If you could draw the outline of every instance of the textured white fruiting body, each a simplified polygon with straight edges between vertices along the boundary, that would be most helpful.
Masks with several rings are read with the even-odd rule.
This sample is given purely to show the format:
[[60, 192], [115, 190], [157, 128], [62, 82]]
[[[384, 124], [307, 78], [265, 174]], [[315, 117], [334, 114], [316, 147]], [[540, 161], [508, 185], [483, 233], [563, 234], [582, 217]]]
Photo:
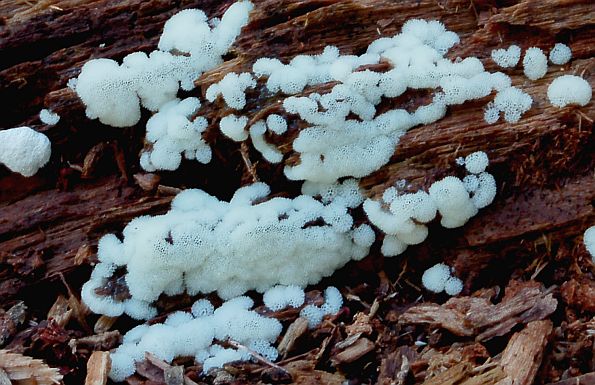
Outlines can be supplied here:
[[0, 131], [0, 162], [10, 169], [11, 171], [19, 173], [27, 177], [33, 176], [42, 167], [49, 161], [51, 154], [51, 145], [50, 141], [45, 135], [25, 126], [3, 130]]
[[584, 106], [588, 104], [592, 96], [592, 90], [590, 84], [584, 79], [580, 77], [572, 75], [563, 75], [553, 80], [551, 84], [548, 86], [547, 95], [550, 103], [558, 107], [564, 107], [568, 105], [575, 105]]
[[521, 48], [516, 45], [512, 45], [507, 49], [498, 49], [492, 50], [491, 55], [492, 60], [499, 66], [505, 68], [512, 68], [516, 66], [520, 58], [521, 54]]
[[[251, 356], [248, 352], [229, 348], [225, 349], [216, 343], [231, 340], [247, 347], [273, 361], [277, 359], [278, 352], [271, 344], [275, 342], [282, 330], [282, 325], [278, 320], [262, 316], [251, 310], [254, 301], [247, 297], [237, 297], [226, 302], [216, 309], [206, 300], [199, 300], [192, 307], [192, 313], [178, 311], [171, 314], [163, 324], [141, 325], [129, 331], [123, 338], [123, 344], [110, 353], [112, 363], [109, 376], [113, 381], [120, 382], [136, 372], [135, 363], [143, 360], [147, 351], [168, 363], [177, 357], [193, 357], [203, 365], [203, 371], [206, 375], [211, 368], [221, 367], [226, 363], [237, 360], [244, 361], [249, 360]], [[208, 310], [195, 312], [195, 308]]]
[[47, 109], [42, 109], [39, 115], [40, 119], [44, 124], [49, 125], [54, 125], [58, 123], [60, 119], [60, 117], [58, 114], [51, 111]]
[[525, 55], [523, 59], [523, 69], [525, 76], [531, 80], [536, 80], [543, 77], [547, 72], [547, 58], [541, 49], [535, 47], [531, 47], [526, 50]]
[[125, 57], [121, 65], [111, 59], [92, 59], [84, 65], [76, 82], [71, 84], [86, 107], [86, 114], [91, 119], [99, 119], [102, 123], [116, 127], [125, 127], [135, 125], [140, 120], [140, 105], [152, 111], [156, 111], [170, 101], [175, 99], [179, 88], [189, 90], [194, 88], [194, 81], [201, 73], [222, 63], [222, 57], [228, 50], [242, 28], [248, 22], [248, 15], [254, 6], [246, 0], [231, 5], [217, 25], [211, 29], [204, 12], [194, 9], [183, 10], [171, 17], [166, 23], [156, 51], [151, 52], [148, 56], [142, 52], [135, 52]]
[[464, 165], [470, 174], [461, 180], [453, 176], [447, 177], [433, 183], [429, 189], [429, 193], [421, 191], [399, 195], [397, 188], [390, 188], [382, 195], [388, 210], [379, 202], [368, 198], [363, 205], [364, 210], [370, 222], [386, 234], [382, 246], [381, 251], [384, 256], [394, 256], [403, 253], [409, 245], [413, 245], [423, 242], [428, 234], [428, 229], [424, 224], [433, 220], [439, 211], [441, 218], [441, 223], [444, 227], [451, 228], [462, 226], [482, 208], [490, 204], [494, 199], [497, 191], [496, 182], [492, 175], [484, 171], [490, 162], [486, 153], [482, 152], [475, 152], [457, 161], [458, 165]]
[[[101, 239], [98, 251], [100, 263], [96, 265], [90, 280], [83, 286], [82, 295], [84, 301], [94, 312], [115, 315], [125, 312], [136, 318], [149, 318], [155, 314], [151, 304], [161, 294], [175, 295], [186, 291], [192, 294], [216, 291], [223, 298], [229, 298], [252, 289], [262, 292], [278, 284], [304, 286], [318, 282], [352, 259], [358, 260], [366, 256], [373, 241], [373, 232], [363, 227], [353, 228], [353, 220], [347, 209], [361, 203], [361, 196], [356, 198], [351, 188], [341, 186], [339, 193], [331, 203], [325, 204], [305, 194], [294, 199], [275, 198], [256, 204], [252, 203], [266, 197], [269, 193], [268, 185], [257, 183], [238, 190], [228, 204], [200, 190], [186, 190], [176, 197], [169, 212], [161, 216], [137, 218], [128, 224], [123, 232], [123, 241], [110, 234]], [[132, 299], [121, 302], [95, 294], [95, 289], [106, 282], [119, 266], [126, 267], [125, 279]]]
[[554, 64], [559, 65], [563, 65], [570, 61], [572, 57], [572, 53], [570, 48], [566, 45], [562, 43], [556, 43], [550, 52], [549, 57], [550, 61]]
[[588, 252], [590, 253], [594, 263], [595, 263], [595, 226], [592, 226], [589, 228], [584, 232], [583, 239], [584, 244]]

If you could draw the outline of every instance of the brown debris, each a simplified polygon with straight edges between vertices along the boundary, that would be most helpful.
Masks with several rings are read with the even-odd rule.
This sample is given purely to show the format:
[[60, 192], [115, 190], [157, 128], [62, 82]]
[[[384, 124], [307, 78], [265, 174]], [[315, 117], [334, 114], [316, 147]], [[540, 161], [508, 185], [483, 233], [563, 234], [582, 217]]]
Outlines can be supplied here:
[[463, 336], [475, 336], [476, 341], [484, 341], [497, 336], [501, 336], [509, 332], [515, 325], [545, 318], [554, 312], [557, 306], [557, 301], [550, 292], [539, 289], [530, 281], [522, 286], [514, 296], [505, 297], [497, 306], [482, 298], [466, 297], [451, 298], [443, 305], [431, 304], [423, 304], [412, 307], [399, 317], [400, 323], [423, 324], [428, 324], [434, 327], [440, 327], [448, 330], [456, 335]]
[[545, 348], [553, 328], [552, 322], [547, 320], [529, 322], [525, 329], [513, 335], [503, 353], [500, 362], [507, 376], [507, 378], [497, 383], [497, 385], [531, 385], [540, 366]]
[[[168, 370], [172, 370], [172, 366], [161, 360], [152, 354], [147, 352], [145, 356], [146, 360], [164, 372]], [[192, 380], [187, 376], [185, 374], [183, 378], [184, 380], [183, 384], [186, 385], [199, 385], [194, 381]]]
[[331, 359], [334, 365], [348, 364], [357, 360], [373, 350], [374, 350], [375, 346], [373, 342], [366, 338], [359, 338], [358, 340], [345, 349], [339, 353], [335, 354]]
[[547, 384], [550, 385], [590, 385], [595, 384], [595, 372], [591, 372], [577, 377], [571, 378], [553, 383]]
[[390, 353], [381, 360], [378, 378], [377, 385], [389, 385], [393, 384], [400, 385], [405, 385], [410, 372], [410, 363], [414, 361], [417, 357], [417, 353], [416, 350], [408, 346], [401, 346], [395, 351]]
[[329, 385], [342, 385], [345, 380], [344, 376], [338, 373], [331, 373], [324, 371], [315, 369], [315, 366], [312, 361], [306, 361], [302, 360], [289, 363], [284, 367], [292, 375], [294, 385], [318, 385], [322, 384]]
[[109, 331], [114, 324], [118, 319], [120, 317], [111, 317], [103, 315], [98, 318], [93, 328], [94, 333], [99, 334]]
[[63, 376], [59, 373], [58, 369], [52, 368], [47, 365], [41, 360], [29, 357], [16, 353], [11, 353], [5, 350], [0, 350], [0, 367], [7, 375], [14, 385], [24, 384], [33, 382], [39, 385], [48, 385], [59, 384]]
[[287, 353], [291, 352], [299, 338], [307, 332], [308, 328], [308, 320], [299, 316], [294, 322], [290, 324], [288, 328], [281, 341], [277, 347], [277, 349], [281, 357], [285, 357]]
[[560, 293], [562, 298], [566, 303], [583, 311], [590, 312], [595, 312], [595, 282], [591, 279], [581, 279], [580, 281], [573, 278], [562, 285], [560, 289]]
[[357, 334], [362, 334], [366, 335], [371, 334], [373, 330], [370, 321], [370, 316], [365, 314], [359, 311], [354, 317], [354, 322], [346, 326], [346, 331], [349, 336]]
[[21, 300], [14, 305], [7, 311], [0, 310], [0, 347], [4, 346], [5, 342], [6, 344], [10, 338], [15, 335], [17, 331], [19, 326], [22, 325], [25, 320], [27, 307]]
[[94, 351], [91, 355], [87, 363], [87, 375], [85, 381], [85, 385], [106, 385], [109, 373], [111, 369], [111, 361], [109, 352], [105, 351]]
[[47, 320], [53, 319], [60, 327], [64, 328], [71, 318], [72, 313], [72, 309], [69, 308], [69, 302], [64, 296], [60, 295], [58, 297], [50, 309], [47, 315]]
[[96, 334], [89, 336], [70, 340], [68, 344], [71, 347], [73, 354], [79, 351], [90, 351], [109, 350], [117, 346], [121, 341], [122, 337], [119, 331], [115, 330], [116, 331], [108, 331], [100, 334]]

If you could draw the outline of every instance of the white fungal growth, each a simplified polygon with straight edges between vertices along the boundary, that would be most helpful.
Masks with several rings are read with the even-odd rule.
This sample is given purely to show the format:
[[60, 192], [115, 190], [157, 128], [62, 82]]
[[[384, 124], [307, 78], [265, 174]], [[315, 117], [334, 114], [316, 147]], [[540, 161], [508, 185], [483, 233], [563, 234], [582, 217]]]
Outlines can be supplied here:
[[[366, 53], [360, 56], [341, 56], [329, 47], [319, 56], [328, 58], [329, 68], [318, 57], [302, 56], [286, 65], [275, 59], [261, 59], [255, 63], [254, 69], [258, 76], [269, 76], [268, 82], [273, 83], [269, 89], [292, 93], [303, 90], [305, 85], [331, 78], [340, 82], [332, 88], [330, 92], [322, 95], [315, 93], [298, 97], [292, 96], [285, 99], [283, 105], [287, 113], [297, 115], [310, 125], [302, 129], [293, 143], [293, 150], [300, 154], [299, 163], [285, 167], [284, 172], [288, 179], [330, 184], [343, 177], [363, 177], [378, 169], [388, 162], [393, 154], [401, 136], [409, 129], [419, 124], [430, 124], [444, 117], [448, 106], [486, 97], [494, 91], [502, 91], [510, 88], [510, 78], [502, 73], [486, 73], [480, 60], [473, 57], [452, 61], [443, 57], [448, 50], [459, 41], [457, 35], [449, 31], [439, 22], [414, 19], [404, 24], [401, 33], [391, 38], [382, 38], [371, 43]], [[377, 115], [376, 107], [382, 99], [400, 96], [409, 89], [436, 89], [431, 103], [419, 107], [412, 112], [397, 108]], [[381, 58], [386, 60], [394, 67], [385, 73], [375, 72], [369, 69], [357, 71], [357, 65], [378, 63]], [[312, 81], [312, 68], [323, 69], [321, 77]], [[295, 86], [283, 85], [285, 81]]]
[[239, 74], [233, 73], [229, 73], [219, 82], [211, 85], [206, 92], [206, 97], [211, 103], [218, 97], [216, 96], [222, 95], [225, 102], [229, 107], [238, 110], [244, 109], [246, 103], [245, 89], [249, 88], [253, 88], [256, 86], [256, 82], [250, 73], [243, 73]]
[[422, 283], [425, 288], [430, 291], [437, 293], [443, 292], [446, 284], [451, 275], [450, 267], [442, 263], [439, 263], [428, 269], [424, 273], [422, 277]]
[[492, 50], [491, 55], [492, 60], [499, 66], [503, 68], [512, 68], [517, 65], [521, 55], [521, 48], [516, 45], [512, 45], [505, 49], [498, 49]]
[[547, 58], [541, 49], [536, 47], [531, 47], [526, 50], [525, 55], [523, 59], [523, 69], [525, 76], [531, 80], [536, 80], [543, 77], [547, 72]]
[[595, 226], [592, 226], [589, 228], [584, 232], [583, 239], [584, 244], [587, 250], [590, 254], [592, 258], [594, 263], [595, 263]]
[[397, 189], [390, 189], [390, 199], [384, 199], [385, 207], [379, 202], [368, 198], [362, 206], [371, 223], [386, 234], [381, 249], [382, 254], [386, 256], [393, 256], [398, 255], [405, 251], [408, 245], [414, 245], [423, 242], [428, 234], [428, 229], [425, 224], [433, 220], [439, 211], [442, 226], [449, 228], [459, 227], [463, 225], [482, 208], [490, 204], [495, 197], [497, 188], [495, 180], [491, 174], [484, 172], [489, 162], [487, 156], [484, 152], [476, 152], [469, 155], [458, 164], [464, 165], [471, 174], [461, 180], [453, 176], [447, 177], [432, 184], [429, 189], [429, 193], [421, 191], [399, 195]]
[[494, 108], [504, 113], [505, 120], [509, 123], [515, 123], [519, 121], [522, 115], [530, 109], [533, 101], [530, 95], [515, 87], [510, 87], [498, 92], [494, 100]]
[[0, 163], [4, 164], [10, 170], [21, 174], [26, 177], [30, 177], [37, 173], [49, 160], [51, 155], [51, 144], [49, 139], [45, 135], [34, 130], [29, 127], [22, 127], [0, 130]]
[[[161, 294], [174, 295], [185, 291], [191, 294], [217, 292], [223, 298], [230, 298], [252, 289], [262, 292], [278, 284], [303, 287], [317, 282], [324, 276], [328, 276], [351, 259], [359, 260], [368, 254], [371, 234], [354, 233], [353, 220], [348, 211], [347, 200], [337, 200], [326, 205], [306, 195], [291, 199], [277, 197], [258, 204], [251, 203], [266, 198], [269, 193], [269, 187], [261, 182], [238, 189], [229, 203], [222, 201], [200, 190], [185, 190], [174, 199], [171, 210], [165, 215], [138, 217], [124, 228], [122, 242], [112, 235], [102, 238], [98, 252], [99, 263], [89, 282], [83, 285], [82, 299], [94, 312], [116, 315], [126, 312], [135, 318], [147, 318], [154, 314], [151, 305]], [[105, 284], [119, 266], [126, 266], [125, 280], [132, 298], [119, 303], [110, 297], [96, 294], [95, 289]], [[131, 315], [128, 308], [134, 305], [137, 311]]]
[[482, 151], [478, 151], [468, 155], [465, 159], [464, 163], [467, 171], [472, 174], [478, 174], [484, 172], [490, 162], [486, 153]]
[[549, 54], [549, 59], [553, 64], [558, 65], [563, 65], [570, 61], [572, 57], [572, 53], [570, 47], [562, 43], [556, 43], [552, 49]]
[[279, 311], [289, 306], [295, 308], [301, 306], [304, 302], [305, 298], [305, 294], [303, 289], [297, 286], [290, 285], [290, 286], [277, 285], [264, 292], [263, 301], [266, 307], [273, 311]]
[[592, 96], [592, 90], [590, 84], [584, 79], [580, 77], [572, 75], [563, 75], [553, 80], [548, 88], [547, 95], [551, 104], [558, 107], [564, 107], [568, 105], [575, 105], [584, 106], [588, 104]]
[[40, 119], [44, 124], [49, 125], [54, 125], [58, 123], [60, 119], [60, 116], [56, 113], [53, 112], [48, 109], [42, 109], [39, 115]]
[[195, 9], [184, 10], [171, 17], [166, 23], [156, 51], [151, 52], [148, 56], [142, 52], [135, 52], [125, 57], [121, 65], [111, 59], [94, 59], [87, 62], [83, 67], [74, 87], [76, 92], [86, 107], [86, 114], [91, 119], [99, 119], [102, 123], [116, 127], [125, 127], [135, 125], [140, 120], [140, 105], [152, 111], [157, 111], [164, 105], [175, 98], [179, 88], [189, 90], [194, 88], [194, 81], [201, 73], [222, 63], [222, 57], [228, 50], [242, 28], [248, 22], [248, 15], [254, 6], [249, 1], [243, 1], [232, 4], [215, 27], [211, 28], [204, 13]]
[[[231, 361], [246, 361], [252, 357], [248, 352], [229, 348], [225, 349], [216, 343], [232, 340], [255, 351], [273, 361], [278, 357], [277, 351], [271, 344], [275, 342], [282, 330], [282, 325], [278, 320], [262, 316], [252, 310], [253, 302], [249, 297], [238, 297], [228, 301], [215, 310], [207, 300], [200, 300], [193, 304], [193, 313], [179, 312], [172, 313], [163, 324], [141, 325], [129, 331], [123, 338], [123, 344], [110, 353], [112, 363], [109, 377], [116, 382], [120, 382], [135, 372], [135, 363], [143, 360], [147, 351], [168, 363], [177, 357], [193, 357], [203, 365], [203, 373], [208, 373], [210, 369], [220, 367]], [[209, 309], [209, 311], [195, 315], [194, 308]]]
[[183, 100], [175, 99], [162, 106], [159, 111], [148, 120], [146, 127], [146, 140], [151, 145], [149, 149], [143, 152], [140, 159], [140, 164], [145, 171], [166, 170], [176, 170], [180, 165], [183, 156], [189, 160], [196, 160], [201, 163], [209, 163], [212, 155], [210, 146], [202, 139], [202, 134], [206, 129], [208, 124], [205, 118], [198, 117], [191, 121], [191, 116], [201, 107], [198, 98], [191, 97]]
[[308, 327], [313, 328], [319, 325], [324, 317], [325, 316], [335, 314], [340, 310], [343, 304], [343, 298], [340, 292], [337, 288], [331, 286], [325, 289], [324, 297], [325, 301], [323, 305], [319, 307], [314, 305], [306, 305], [300, 312], [300, 316], [308, 320]]
[[247, 139], [249, 135], [248, 131], [244, 130], [248, 122], [248, 118], [245, 116], [236, 117], [238, 116], [231, 114], [222, 118], [220, 122], [220, 129], [223, 134], [233, 140], [238, 142], [243, 141]]
[[457, 295], [463, 290], [463, 283], [459, 278], [452, 276], [452, 269], [448, 266], [442, 263], [439, 263], [428, 269], [424, 273], [422, 277], [422, 285], [428, 290], [435, 293], [440, 293], [444, 291], [451, 296]]

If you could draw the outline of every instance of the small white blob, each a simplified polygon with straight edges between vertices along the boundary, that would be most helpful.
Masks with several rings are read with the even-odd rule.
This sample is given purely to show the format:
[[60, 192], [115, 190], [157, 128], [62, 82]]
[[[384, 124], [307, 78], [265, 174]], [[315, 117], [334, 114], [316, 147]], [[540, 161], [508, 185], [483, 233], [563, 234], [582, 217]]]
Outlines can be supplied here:
[[523, 69], [525, 76], [531, 80], [536, 80], [543, 77], [547, 72], [547, 58], [541, 49], [536, 47], [532, 47], [526, 50], [525, 55], [523, 59]]
[[439, 263], [428, 269], [424, 273], [422, 277], [422, 284], [426, 289], [435, 293], [439, 293], [444, 291], [446, 283], [451, 275], [449, 266], [442, 263]]
[[445, 291], [447, 295], [453, 296], [457, 295], [462, 291], [463, 287], [463, 283], [459, 278], [455, 277], [451, 277], [446, 281], [445, 286]]
[[51, 154], [51, 142], [45, 135], [34, 130], [29, 127], [24, 126], [0, 131], [0, 162], [13, 171], [28, 177], [32, 176], [49, 161]]
[[482, 151], [478, 151], [468, 155], [465, 159], [465, 167], [468, 172], [472, 174], [478, 174], [483, 172], [487, 167], [489, 163], [489, 159], [486, 153]]
[[505, 68], [511, 68], [516, 66], [520, 58], [521, 52], [521, 48], [515, 45], [511, 45], [508, 49], [497, 49], [492, 51], [491, 54], [492, 60], [499, 66]]
[[574, 105], [585, 106], [591, 100], [592, 94], [592, 90], [590, 84], [584, 79], [580, 77], [572, 75], [565, 75], [555, 78], [548, 88], [547, 95], [551, 104], [558, 107], [564, 107], [568, 105]]
[[595, 225], [587, 229], [584, 233], [583, 237], [583, 241], [587, 250], [591, 255], [594, 263], [595, 263]]
[[570, 47], [562, 43], [556, 43], [552, 49], [549, 54], [549, 58], [552, 63], [556, 65], [562, 65], [567, 63], [572, 57], [572, 53]]
[[39, 115], [42, 122], [47, 125], [54, 125], [58, 123], [60, 119], [60, 117], [58, 114], [51, 111], [47, 109], [42, 109]]

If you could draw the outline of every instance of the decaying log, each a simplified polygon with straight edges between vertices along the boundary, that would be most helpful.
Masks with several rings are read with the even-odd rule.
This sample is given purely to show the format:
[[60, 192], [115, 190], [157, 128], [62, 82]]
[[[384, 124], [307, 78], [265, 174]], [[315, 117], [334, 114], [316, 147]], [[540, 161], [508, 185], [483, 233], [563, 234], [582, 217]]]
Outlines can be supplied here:
[[409, 309], [399, 317], [399, 323], [425, 324], [446, 329], [458, 336], [475, 336], [476, 341], [484, 341], [497, 336], [501, 336], [507, 333], [516, 325], [546, 318], [556, 310], [557, 300], [547, 291], [535, 286], [534, 282], [529, 281], [516, 288], [516, 292], [512, 295], [504, 297], [502, 301], [495, 305], [484, 298], [472, 297], [459, 297], [448, 300], [444, 305], [440, 305], [432, 303], [417, 305]]

